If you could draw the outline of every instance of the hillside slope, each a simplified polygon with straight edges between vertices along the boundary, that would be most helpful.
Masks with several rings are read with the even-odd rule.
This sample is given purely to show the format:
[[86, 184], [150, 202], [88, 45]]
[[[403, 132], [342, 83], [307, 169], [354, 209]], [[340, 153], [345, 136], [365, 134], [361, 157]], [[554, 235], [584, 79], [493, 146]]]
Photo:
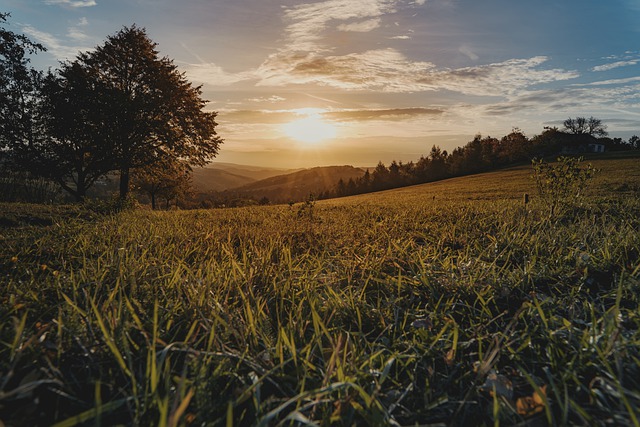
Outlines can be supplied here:
[[253, 182], [288, 173], [296, 170], [242, 165], [228, 163], [213, 163], [204, 167], [193, 169], [193, 182], [194, 188], [198, 192], [223, 191], [249, 184]]
[[322, 192], [333, 189], [340, 179], [346, 181], [360, 177], [364, 174], [364, 170], [350, 166], [331, 166], [329, 167], [317, 167], [283, 175], [273, 177], [248, 184], [234, 189], [233, 192], [244, 197], [260, 198], [265, 197], [274, 202], [285, 202], [291, 200], [302, 200], [306, 198], [311, 194], [317, 195]]
[[228, 172], [224, 170], [209, 168], [198, 168], [193, 170], [192, 178], [194, 189], [199, 192], [216, 191], [220, 191], [245, 185], [255, 181], [256, 179]]
[[[532, 176], [532, 169], [530, 165], [525, 165], [484, 173], [452, 178], [434, 182], [330, 200], [342, 204], [363, 203], [373, 203], [377, 204], [394, 203], [407, 199], [466, 200], [496, 200], [521, 199], [525, 193], [535, 199], [537, 191]], [[620, 153], [608, 153], [586, 158], [583, 162], [592, 164], [598, 171], [589, 187], [589, 193], [598, 196], [606, 196], [612, 193], [637, 197], [640, 192], [640, 169], [638, 161], [640, 157], [640, 151]]]

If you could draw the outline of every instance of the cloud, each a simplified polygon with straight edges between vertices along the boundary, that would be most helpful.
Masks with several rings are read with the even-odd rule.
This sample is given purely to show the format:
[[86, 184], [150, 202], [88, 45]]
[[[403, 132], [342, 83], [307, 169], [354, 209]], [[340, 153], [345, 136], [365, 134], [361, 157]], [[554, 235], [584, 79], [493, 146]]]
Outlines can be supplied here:
[[223, 117], [225, 121], [244, 124], [282, 124], [287, 123], [294, 119], [297, 113], [289, 111], [250, 110], [230, 110], [228, 111], [219, 111], [219, 117]]
[[65, 45], [63, 41], [49, 33], [40, 31], [33, 27], [26, 24], [23, 28], [23, 32], [29, 36], [35, 39], [46, 47], [48, 52], [52, 54], [56, 58], [60, 60], [66, 60], [73, 59], [81, 51], [88, 51], [93, 49], [80, 46], [73, 46]]
[[636, 59], [634, 60], [622, 61], [618, 61], [613, 63], [605, 64], [593, 67], [591, 70], [595, 72], [609, 71], [610, 70], [622, 67], [635, 65], [639, 63], [640, 61], [640, 60]]
[[529, 87], [539, 84], [567, 80], [579, 77], [578, 72], [559, 69], [540, 69], [541, 65], [548, 61], [547, 57], [539, 56], [526, 59], [513, 59], [498, 63], [450, 70], [438, 71], [417, 79], [417, 83], [429, 87], [448, 90], [469, 95], [488, 96], [503, 96], [512, 95]]
[[96, 6], [97, 2], [94, 0], [44, 0], [44, 3], [48, 5], [60, 5], [73, 8], [89, 7]]
[[617, 85], [622, 85], [635, 82], [640, 82], [640, 76], [636, 77], [621, 79], [614, 79], [599, 81], [588, 83], [579, 84], [571, 85], [576, 87], [589, 86], [594, 86]]
[[78, 22], [76, 25], [72, 26], [68, 29], [67, 36], [73, 40], [82, 41], [89, 39], [89, 36], [85, 33], [83, 29], [89, 26], [87, 18], [83, 17]]
[[477, 61], [480, 57], [475, 53], [474, 53], [470, 47], [466, 45], [462, 45], [461, 47], [460, 45], [459, 51], [473, 61]]
[[[285, 9], [284, 20], [289, 24], [285, 30], [288, 46], [284, 48], [289, 51], [294, 50], [313, 51], [330, 49], [320, 44], [323, 33], [332, 21], [339, 21], [362, 20], [354, 25], [361, 30], [365, 27], [371, 30], [374, 22], [379, 26], [379, 18], [388, 13], [395, 11], [394, 6], [397, 0], [360, 0], [356, 2], [349, 0], [327, 0], [316, 3], [302, 4]], [[348, 24], [342, 24], [347, 28]]]
[[337, 27], [339, 31], [350, 32], [369, 32], [379, 27], [381, 22], [382, 21], [378, 18], [373, 19], [347, 24], [342, 24]]
[[[284, 46], [265, 60], [256, 70], [257, 86], [278, 86], [314, 84], [347, 90], [368, 90], [398, 93], [443, 90], [482, 96], [503, 96], [537, 84], [570, 79], [579, 76], [576, 72], [557, 69], [542, 70], [540, 66], [549, 59], [542, 56], [525, 59], [514, 59], [499, 63], [469, 68], [439, 70], [430, 62], [412, 60], [398, 50], [391, 48], [383, 48], [336, 55], [333, 47], [323, 38], [331, 26], [338, 22], [336, 28], [345, 31], [371, 31], [379, 26], [384, 15], [395, 12], [400, 0], [364, 0], [357, 2], [350, 0], [326, 0], [321, 2], [299, 5], [285, 9], [284, 16], [286, 38]], [[462, 46], [459, 51], [474, 61], [480, 58], [467, 46]], [[404, 39], [408, 36], [397, 36], [396, 39]], [[412, 3], [422, 5], [425, 0]]]
[[269, 97], [251, 98], [247, 101], [258, 103], [266, 103], [264, 102], [272, 103], [276, 103], [286, 101], [286, 98], [281, 97], [276, 95], [274, 95]]
[[411, 61], [395, 49], [388, 48], [368, 51], [338, 56], [324, 56], [312, 53], [291, 53], [287, 55], [280, 53], [272, 56], [259, 68], [258, 73], [262, 78], [258, 85], [273, 85], [278, 86], [290, 84], [307, 84], [312, 83], [350, 90], [380, 90], [392, 92], [404, 92], [416, 90], [415, 75], [422, 75], [435, 67], [432, 63]]
[[214, 63], [202, 63], [200, 64], [188, 64], [184, 67], [186, 73], [190, 80], [201, 83], [205, 83], [217, 86], [229, 86], [237, 83], [255, 78], [255, 74], [253, 71], [249, 71], [237, 73], [231, 73], [224, 71], [221, 67]]
[[313, 83], [348, 90], [377, 90], [396, 93], [426, 91], [446, 90], [466, 94], [482, 96], [505, 96], [537, 84], [572, 79], [579, 76], [577, 72], [558, 69], [543, 69], [539, 67], [549, 59], [545, 57], [536, 57], [525, 59], [514, 59], [498, 63], [466, 68], [438, 70], [434, 64], [427, 62], [413, 61], [395, 49], [388, 48], [337, 56], [327, 56], [311, 53], [294, 52], [287, 55], [280, 53], [271, 56], [259, 69], [257, 73], [261, 78], [259, 85], [264, 86], [272, 85], [281, 86], [292, 84], [309, 84]]
[[327, 112], [321, 115], [326, 118], [337, 121], [366, 121], [375, 120], [396, 121], [405, 120], [413, 117], [432, 116], [442, 115], [444, 111], [440, 109], [434, 109], [418, 107], [414, 108], [386, 109], [364, 110], [347, 110]]
[[[296, 85], [315, 85], [353, 91], [375, 91], [393, 93], [403, 93], [445, 90], [469, 95], [507, 97], [541, 84], [572, 79], [580, 76], [574, 71], [544, 67], [548, 57], [539, 56], [455, 69], [440, 69], [430, 62], [412, 59], [398, 49], [387, 47], [363, 50], [353, 45], [341, 45], [339, 53], [330, 37], [336, 30], [370, 32], [381, 26], [385, 16], [396, 12], [400, 6], [409, 7], [425, 4], [427, 1], [389, 0], [325, 0], [283, 8], [284, 36], [281, 46], [264, 60], [256, 69], [239, 73], [230, 73], [215, 64], [200, 64], [188, 66], [187, 73], [191, 79], [204, 83], [220, 86], [230, 85], [243, 81], [254, 80], [257, 86], [278, 87]], [[473, 61], [480, 59], [468, 46], [462, 45], [459, 51]], [[394, 39], [405, 39], [409, 36], [398, 36]]]
[[601, 87], [586, 84], [569, 86], [561, 89], [549, 90], [525, 91], [509, 98], [507, 101], [493, 104], [483, 107], [487, 115], [507, 115], [527, 111], [559, 113], [566, 114], [567, 110], [575, 110], [582, 111], [592, 109], [625, 109], [637, 110], [640, 106], [640, 82], [640, 78], [618, 80], [619, 85], [608, 84]]
[[338, 121], [367, 121], [376, 120], [393, 121], [406, 120], [414, 117], [431, 116], [435, 116], [443, 114], [444, 110], [429, 108], [417, 107], [413, 108], [383, 109], [375, 109], [355, 110], [351, 109], [328, 111], [328, 112], [321, 109], [271, 110], [223, 110], [219, 111], [219, 116], [230, 122], [250, 124], [283, 124], [299, 118], [308, 114], [318, 114], [327, 120]]

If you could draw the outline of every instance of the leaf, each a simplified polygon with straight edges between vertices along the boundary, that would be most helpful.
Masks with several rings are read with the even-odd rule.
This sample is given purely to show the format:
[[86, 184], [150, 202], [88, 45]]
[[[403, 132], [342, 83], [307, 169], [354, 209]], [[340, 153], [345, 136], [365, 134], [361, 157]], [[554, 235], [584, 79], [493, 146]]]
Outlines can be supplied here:
[[516, 404], [516, 408], [519, 415], [528, 416], [544, 411], [545, 406], [543, 395], [546, 397], [546, 385], [539, 387], [539, 392], [535, 390], [532, 396], [527, 396], [517, 399]]
[[511, 381], [505, 376], [497, 373], [493, 370], [491, 370], [488, 375], [484, 384], [481, 386], [481, 390], [487, 392], [492, 396], [496, 395], [499, 397], [504, 397], [510, 401], [513, 397], [513, 385]]

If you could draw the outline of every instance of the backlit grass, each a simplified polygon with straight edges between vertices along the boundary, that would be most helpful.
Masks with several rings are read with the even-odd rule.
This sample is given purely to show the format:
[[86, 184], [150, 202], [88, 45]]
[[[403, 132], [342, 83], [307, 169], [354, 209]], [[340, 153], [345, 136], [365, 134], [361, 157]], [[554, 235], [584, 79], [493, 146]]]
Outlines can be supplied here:
[[449, 424], [460, 425], [531, 424], [638, 425], [640, 400], [640, 259], [640, 207], [636, 159], [592, 163], [602, 170], [586, 203], [554, 217], [535, 199], [524, 207], [521, 194], [535, 191], [528, 167], [364, 196], [289, 206], [178, 212], [131, 211], [105, 217], [77, 209], [3, 204], [5, 224], [0, 235], [1, 286], [0, 419], [7, 425], [55, 424], [62, 425], [382, 425]]

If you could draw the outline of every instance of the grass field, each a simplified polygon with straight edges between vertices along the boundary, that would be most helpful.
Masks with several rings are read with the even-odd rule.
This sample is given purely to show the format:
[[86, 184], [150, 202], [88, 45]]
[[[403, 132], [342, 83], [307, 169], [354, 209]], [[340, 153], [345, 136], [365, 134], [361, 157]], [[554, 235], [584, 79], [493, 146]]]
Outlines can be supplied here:
[[[636, 157], [591, 161], [600, 170], [582, 204], [552, 215], [537, 197], [529, 166], [362, 196], [292, 205], [235, 209], [162, 212], [137, 210], [102, 216], [84, 208], [64, 206], [2, 205], [0, 217], [0, 424], [8, 425], [327, 425], [640, 425], [640, 162]], [[524, 206], [524, 192], [531, 194], [532, 202]]]

